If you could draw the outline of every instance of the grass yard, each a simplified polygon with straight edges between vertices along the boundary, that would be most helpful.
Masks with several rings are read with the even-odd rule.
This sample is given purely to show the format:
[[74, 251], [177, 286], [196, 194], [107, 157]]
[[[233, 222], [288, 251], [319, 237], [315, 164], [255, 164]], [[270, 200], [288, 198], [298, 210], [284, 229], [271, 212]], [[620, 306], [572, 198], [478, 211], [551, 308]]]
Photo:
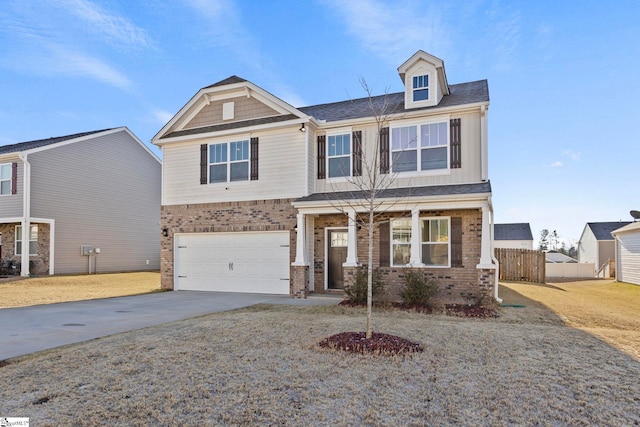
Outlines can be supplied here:
[[[537, 301], [557, 314], [567, 325], [578, 328], [603, 339], [618, 348], [640, 360], [640, 286], [608, 280], [593, 280], [543, 285], [533, 285], [517, 283], [503, 283], [501, 289], [508, 289], [529, 299]], [[512, 299], [518, 296], [508, 293], [503, 293], [506, 299]]]
[[54, 276], [0, 281], [0, 308], [18, 307], [71, 301], [75, 301], [141, 294], [160, 290], [160, 274], [156, 272], [137, 272], [135, 273], [122, 273], [70, 276]]
[[424, 345], [425, 351], [404, 359], [339, 353], [317, 348], [319, 340], [341, 331], [362, 331], [365, 326], [365, 309], [341, 306], [305, 307], [262, 305], [139, 330], [22, 357], [0, 368], [0, 415], [26, 417], [35, 425], [119, 426], [174, 425], [589, 425], [614, 426], [640, 424], [640, 361], [586, 331], [568, 326], [560, 315], [509, 286], [501, 289], [505, 302], [527, 306], [523, 308], [501, 308], [499, 319], [470, 319], [391, 310], [374, 312], [374, 330], [401, 336]]

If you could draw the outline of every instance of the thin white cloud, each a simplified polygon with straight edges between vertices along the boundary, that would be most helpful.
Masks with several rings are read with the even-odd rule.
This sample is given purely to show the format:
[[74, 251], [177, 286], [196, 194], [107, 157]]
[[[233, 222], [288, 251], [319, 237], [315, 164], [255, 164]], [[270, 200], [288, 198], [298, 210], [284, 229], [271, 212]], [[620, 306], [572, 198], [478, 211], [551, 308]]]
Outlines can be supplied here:
[[155, 120], [160, 124], [164, 126], [166, 124], [173, 118], [173, 114], [165, 110], [158, 109], [154, 109], [151, 113]]
[[560, 161], [556, 161], [554, 162], [549, 166], [552, 167], [562, 167], [563, 165], [564, 164]]
[[339, 15], [350, 33], [363, 44], [364, 48], [374, 53], [383, 59], [398, 64], [407, 58], [408, 51], [412, 53], [420, 49], [428, 48], [430, 52], [436, 54], [443, 51], [448, 44], [450, 38], [442, 24], [442, 14], [436, 6], [430, 4], [425, 8], [418, 8], [415, 2], [387, 3], [376, 0], [321, 0], [323, 4]]
[[581, 153], [570, 149], [567, 149], [562, 151], [561, 155], [569, 158], [574, 161], [580, 161], [581, 157]]
[[55, 3], [77, 17], [86, 24], [88, 31], [92, 33], [97, 34], [107, 42], [113, 44], [117, 44], [135, 48], [143, 48], [150, 47], [152, 43], [151, 39], [146, 34], [145, 30], [135, 25], [124, 17], [113, 14], [105, 10], [100, 6], [87, 0], [63, 0]]
[[82, 52], [73, 51], [63, 46], [57, 46], [51, 45], [49, 51], [51, 55], [48, 62], [49, 71], [55, 71], [61, 74], [69, 76], [82, 76], [94, 79], [121, 89], [130, 89], [133, 83], [123, 74], [108, 64], [95, 57]]
[[488, 47], [493, 53], [494, 68], [504, 71], [511, 69], [516, 61], [516, 54], [520, 46], [521, 39], [522, 23], [521, 13], [518, 11], [509, 12], [504, 6], [496, 3], [495, 7], [488, 10], [486, 14], [487, 18], [488, 40]]

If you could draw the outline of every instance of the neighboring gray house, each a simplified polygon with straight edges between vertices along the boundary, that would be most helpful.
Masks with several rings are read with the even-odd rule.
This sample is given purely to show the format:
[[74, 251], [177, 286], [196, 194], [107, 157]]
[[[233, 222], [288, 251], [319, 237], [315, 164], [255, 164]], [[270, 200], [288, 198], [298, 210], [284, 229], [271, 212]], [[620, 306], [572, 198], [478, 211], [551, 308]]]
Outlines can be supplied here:
[[610, 260], [615, 259], [615, 243], [611, 232], [630, 223], [628, 222], [619, 221], [617, 222], [593, 222], [587, 223], [582, 233], [578, 243], [578, 261], [581, 263], [593, 263], [596, 272], [606, 263]]
[[[159, 270], [161, 162], [140, 140], [125, 127], [115, 128], [0, 146], [0, 258], [5, 271], [11, 263], [15, 272], [25, 276], [32, 275], [149, 270]], [[30, 249], [29, 263], [22, 262], [22, 252], [25, 245]]]
[[526, 249], [533, 250], [533, 237], [529, 223], [509, 223], [507, 224], [494, 224], [494, 248], [503, 248]]
[[634, 222], [617, 229], [612, 232], [616, 242], [615, 246], [616, 252], [616, 280], [619, 281], [640, 285], [640, 222]]

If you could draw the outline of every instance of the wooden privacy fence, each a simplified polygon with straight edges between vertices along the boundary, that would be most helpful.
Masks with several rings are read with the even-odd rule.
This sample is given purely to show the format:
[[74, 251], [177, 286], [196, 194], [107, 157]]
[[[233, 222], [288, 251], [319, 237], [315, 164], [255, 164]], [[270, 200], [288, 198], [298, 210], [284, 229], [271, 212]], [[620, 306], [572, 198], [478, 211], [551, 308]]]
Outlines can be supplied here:
[[495, 254], [499, 264], [499, 280], [522, 281], [538, 283], [545, 283], [546, 276], [545, 265], [546, 260], [545, 253], [541, 251], [522, 249], [500, 248], [495, 248]]

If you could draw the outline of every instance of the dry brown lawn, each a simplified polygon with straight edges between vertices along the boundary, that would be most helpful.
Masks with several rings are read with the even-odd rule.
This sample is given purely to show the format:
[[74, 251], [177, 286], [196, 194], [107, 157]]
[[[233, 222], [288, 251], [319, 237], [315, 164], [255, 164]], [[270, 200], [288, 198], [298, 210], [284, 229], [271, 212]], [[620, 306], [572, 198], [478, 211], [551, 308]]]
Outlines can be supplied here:
[[516, 283], [503, 283], [503, 286], [525, 297], [538, 302], [551, 310], [570, 326], [581, 329], [602, 339], [640, 360], [640, 286], [608, 280], [593, 280], [565, 283], [553, 283], [546, 285], [535, 285]]
[[158, 326], [43, 352], [14, 360], [0, 369], [0, 415], [5, 416], [28, 416], [34, 425], [119, 426], [178, 425], [479, 425], [503, 426], [520, 425], [571, 425], [627, 426], [640, 425], [640, 361], [589, 333], [567, 325], [561, 316], [509, 286], [501, 289], [505, 302], [524, 304], [524, 308], [501, 308], [499, 319], [471, 319], [388, 310], [375, 310], [374, 330], [401, 336], [424, 345], [425, 351], [406, 358], [348, 354], [318, 349], [319, 340], [337, 332], [365, 329], [365, 310], [342, 306], [308, 307], [262, 305]]
[[137, 272], [135, 273], [125, 273], [67, 276], [55, 276], [36, 278], [30, 278], [10, 280], [0, 280], [0, 308], [18, 307], [45, 304], [132, 295], [147, 293], [160, 290], [160, 274], [156, 272]]

